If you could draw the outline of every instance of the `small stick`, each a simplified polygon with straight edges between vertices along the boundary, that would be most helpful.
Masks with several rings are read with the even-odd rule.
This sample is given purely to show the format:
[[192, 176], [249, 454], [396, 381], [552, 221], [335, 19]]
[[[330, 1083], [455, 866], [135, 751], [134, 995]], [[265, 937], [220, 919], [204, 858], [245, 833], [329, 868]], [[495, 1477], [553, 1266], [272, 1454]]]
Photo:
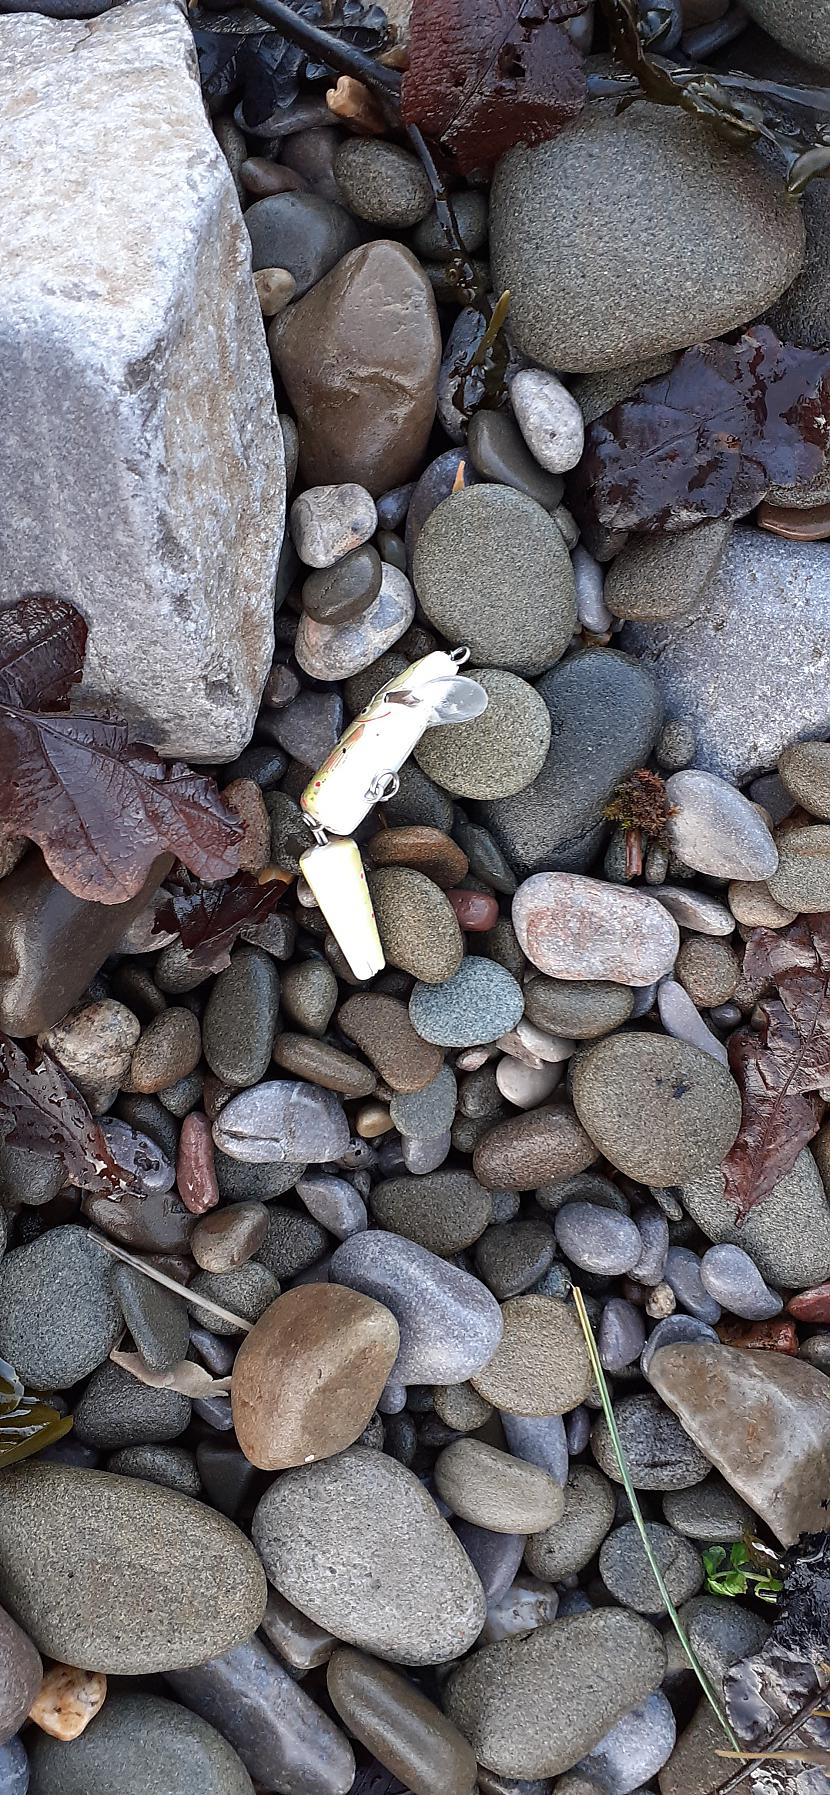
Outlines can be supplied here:
[[310, 60], [325, 64], [338, 73], [354, 77], [394, 102], [399, 102], [401, 79], [399, 72], [380, 64], [365, 52], [310, 23], [281, 0], [246, 0], [248, 7], [274, 27], [280, 34], [306, 52]]
[[[750, 1757], [763, 1758], [770, 1755], [774, 1756], [777, 1749], [789, 1743], [807, 1719], [814, 1715], [827, 1693], [826, 1688], [819, 1688], [792, 1720], [781, 1725], [769, 1740], [769, 1749], [756, 1754], [746, 1753]], [[738, 1770], [714, 1791], [710, 1795], [731, 1795], [741, 1784], [748, 1773], [747, 1769], [743, 1768]], [[817, 1668], [827, 1671], [828, 1667], [821, 1663]]]
[[209, 1299], [181, 1284], [156, 1268], [151, 1266], [93, 1230], [88, 1230], [88, 1236], [106, 1252], [152, 1279], [173, 1292], [187, 1302], [191, 1302], [217, 1317], [232, 1324], [236, 1330], [247, 1333], [252, 1330], [253, 1324]]

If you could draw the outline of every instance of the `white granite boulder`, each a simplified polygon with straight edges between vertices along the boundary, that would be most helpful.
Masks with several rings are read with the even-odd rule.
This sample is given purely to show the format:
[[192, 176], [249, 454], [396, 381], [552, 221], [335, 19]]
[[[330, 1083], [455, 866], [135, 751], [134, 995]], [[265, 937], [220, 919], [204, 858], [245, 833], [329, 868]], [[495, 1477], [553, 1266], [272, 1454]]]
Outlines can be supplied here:
[[93, 19], [59, 21], [32, 14], [0, 17], [0, 209], [4, 222], [0, 270], [0, 389], [4, 418], [0, 447], [0, 604], [29, 591], [51, 591], [75, 603], [90, 623], [82, 699], [108, 704], [165, 754], [210, 761], [232, 759], [249, 738], [272, 651], [274, 583], [284, 521], [284, 463], [265, 338], [250, 272], [250, 247], [229, 170], [203, 108], [190, 29], [178, 0], [135, 0]]

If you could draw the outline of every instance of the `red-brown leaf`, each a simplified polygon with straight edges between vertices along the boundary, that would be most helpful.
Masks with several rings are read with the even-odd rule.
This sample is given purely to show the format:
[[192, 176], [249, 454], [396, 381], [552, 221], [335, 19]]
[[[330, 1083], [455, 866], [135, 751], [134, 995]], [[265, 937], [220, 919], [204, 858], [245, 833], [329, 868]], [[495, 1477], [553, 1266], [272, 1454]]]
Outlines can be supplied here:
[[49, 595], [31, 594], [12, 605], [0, 609], [0, 703], [13, 706], [63, 708], [72, 686], [81, 678], [87, 634], [85, 619], [70, 605]]
[[668, 373], [643, 385], [629, 400], [617, 405], [588, 427], [582, 461], [569, 483], [569, 502], [581, 523], [616, 531], [680, 531], [706, 519], [744, 516], [758, 504], [771, 485], [790, 485], [811, 480], [822, 467], [830, 433], [830, 354], [781, 343], [770, 328], [758, 325], [733, 345], [717, 341], [685, 350]]
[[212, 779], [178, 762], [165, 762], [148, 746], [130, 742], [127, 725], [98, 718], [66, 715], [42, 715], [0, 704], [0, 812], [6, 832], [23, 834], [38, 843], [54, 876], [77, 896], [107, 904], [124, 902], [139, 892], [155, 859], [166, 850], [175, 853], [200, 879], [215, 880], [234, 874], [238, 867], [241, 827], [220, 796]]
[[491, 162], [516, 144], [537, 144], [554, 136], [581, 111], [585, 97], [584, 62], [562, 23], [585, 10], [585, 0], [414, 0], [410, 24], [409, 65], [402, 86], [402, 117], [432, 139], [461, 173]]
[[53, 1058], [38, 1047], [27, 1048], [0, 1032], [0, 1136], [9, 1144], [36, 1152], [60, 1155], [69, 1182], [100, 1196], [137, 1188], [130, 1174], [116, 1163], [100, 1127], [75, 1086]]
[[785, 931], [755, 930], [747, 945], [745, 970], [752, 981], [766, 980], [776, 985], [778, 995], [764, 999], [760, 1007], [763, 1019], [760, 1030], [739, 1029], [729, 1041], [729, 1064], [741, 1091], [743, 1110], [740, 1132], [724, 1162], [725, 1193], [743, 1215], [774, 1188], [775, 1184], [791, 1170], [801, 1150], [819, 1129], [823, 1104], [816, 1093], [830, 1084], [830, 916], [801, 917]]
[[243, 927], [260, 923], [276, 908], [286, 888], [287, 881], [278, 879], [260, 883], [252, 874], [240, 873], [233, 878], [209, 887], [199, 887], [192, 891], [174, 885], [157, 916], [157, 927], [161, 929], [178, 929], [194, 970], [220, 971], [230, 963], [230, 948]]

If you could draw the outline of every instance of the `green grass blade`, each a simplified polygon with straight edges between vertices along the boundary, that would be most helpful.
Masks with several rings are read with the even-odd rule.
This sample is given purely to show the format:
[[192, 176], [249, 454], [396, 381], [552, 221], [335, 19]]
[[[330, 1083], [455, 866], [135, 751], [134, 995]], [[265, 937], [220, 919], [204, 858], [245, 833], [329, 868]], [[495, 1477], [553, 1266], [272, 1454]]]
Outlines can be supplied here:
[[648, 1561], [667, 1612], [688, 1662], [698, 1681], [703, 1693], [734, 1752], [742, 1757], [740, 1744], [729, 1724], [714, 1687], [697, 1657], [686, 1634], [649, 1539], [645, 1523], [627, 1465], [614, 1414], [609, 1391], [590, 1321], [581, 1291], [575, 1286], [572, 1292], [577, 1313], [585, 1340], [604, 1415], [618, 1461], [622, 1481], [641, 1540]]

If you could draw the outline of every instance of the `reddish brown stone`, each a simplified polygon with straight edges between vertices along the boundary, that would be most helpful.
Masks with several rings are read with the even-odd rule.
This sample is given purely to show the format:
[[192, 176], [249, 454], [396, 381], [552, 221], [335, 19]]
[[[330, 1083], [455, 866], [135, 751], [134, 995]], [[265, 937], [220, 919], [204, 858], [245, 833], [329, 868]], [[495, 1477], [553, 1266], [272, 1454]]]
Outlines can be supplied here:
[[830, 1322], [830, 1281], [821, 1285], [805, 1290], [791, 1298], [786, 1305], [788, 1314], [802, 1321]]
[[724, 1345], [747, 1350], [770, 1350], [795, 1356], [798, 1352], [799, 1343], [795, 1325], [784, 1317], [777, 1317], [772, 1319], [753, 1323], [723, 1322], [717, 1328], [718, 1336]]
[[219, 1204], [219, 1192], [215, 1169], [214, 1152], [211, 1123], [203, 1112], [191, 1112], [182, 1123], [177, 1156], [177, 1185], [182, 1202], [192, 1215], [200, 1215]]
[[242, 162], [239, 172], [246, 191], [258, 198], [288, 191], [307, 191], [308, 184], [296, 171], [265, 157], [249, 157]]
[[455, 885], [468, 874], [469, 864], [467, 857], [452, 838], [439, 829], [424, 825], [407, 825], [382, 829], [366, 844], [365, 853], [367, 861], [374, 867], [397, 865], [407, 866], [422, 873], [443, 889]]
[[818, 541], [830, 538], [830, 503], [802, 509], [772, 504], [765, 500], [759, 507], [755, 517], [758, 526], [770, 532], [795, 541]]
[[452, 889], [446, 893], [460, 926], [465, 932], [486, 932], [494, 927], [499, 915], [499, 907], [496, 898], [490, 894], [462, 889]]

